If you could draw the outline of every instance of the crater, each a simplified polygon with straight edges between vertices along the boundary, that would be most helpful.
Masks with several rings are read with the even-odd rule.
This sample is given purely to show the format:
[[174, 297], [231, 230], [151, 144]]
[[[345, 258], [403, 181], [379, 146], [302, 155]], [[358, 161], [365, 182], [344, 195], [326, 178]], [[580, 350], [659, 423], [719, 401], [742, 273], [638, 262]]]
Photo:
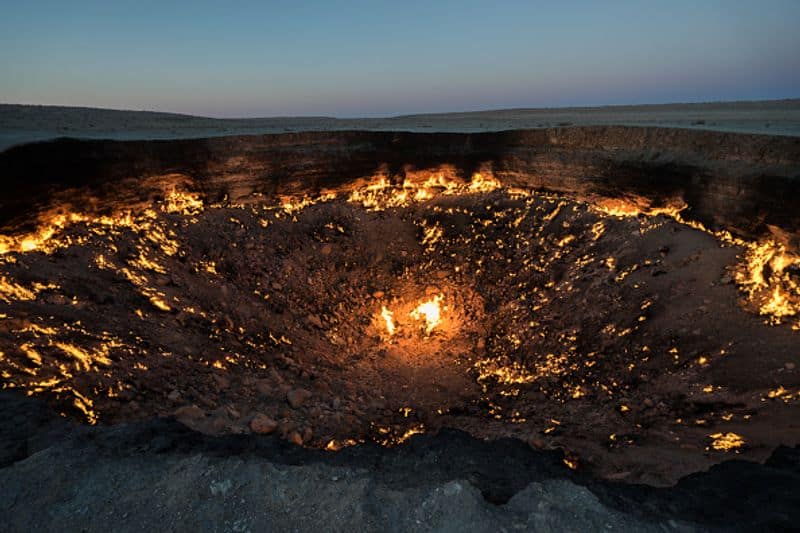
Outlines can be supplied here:
[[465, 172], [447, 164], [394, 172], [389, 166], [324, 187], [288, 187], [268, 193], [219, 194], [193, 174], [150, 174], [138, 182], [135, 202], [121, 201], [86, 185], [56, 193], [33, 224], [11, 226], [0, 241], [0, 367], [4, 385], [44, 399], [65, 415], [98, 425], [172, 415], [192, 429], [211, 434], [248, 433], [273, 434], [302, 446], [334, 451], [368, 441], [395, 447], [417, 434], [455, 428], [485, 439], [516, 437], [536, 448], [561, 448], [568, 466], [619, 480], [665, 484], [733, 456], [764, 460], [778, 445], [798, 443], [796, 402], [800, 394], [795, 362], [800, 322], [800, 262], [789, 240], [730, 231], [695, 220], [685, 196], [600, 195], [527, 187], [487, 167]]

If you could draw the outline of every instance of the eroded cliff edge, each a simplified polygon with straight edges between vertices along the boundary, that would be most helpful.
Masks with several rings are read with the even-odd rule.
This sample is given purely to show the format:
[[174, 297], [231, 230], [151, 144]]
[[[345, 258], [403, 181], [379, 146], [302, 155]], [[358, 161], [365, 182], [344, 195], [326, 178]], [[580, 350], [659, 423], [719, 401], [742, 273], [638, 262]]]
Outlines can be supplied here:
[[31, 228], [40, 212], [70, 205], [99, 212], [121, 205], [129, 205], [163, 194], [163, 181], [148, 178], [180, 173], [190, 187], [212, 201], [248, 202], [266, 195], [312, 194], [382, 173], [400, 179], [406, 171], [449, 166], [466, 179], [476, 171], [489, 172], [507, 186], [530, 187], [578, 196], [637, 197], [654, 206], [686, 204], [685, 218], [750, 239], [770, 236], [797, 250], [800, 229], [800, 138], [722, 133], [660, 128], [608, 127], [567, 128], [480, 133], [316, 132], [161, 141], [98, 141], [63, 139], [14, 147], [0, 153], [0, 171], [4, 192], [0, 200], [0, 226], [13, 229]]

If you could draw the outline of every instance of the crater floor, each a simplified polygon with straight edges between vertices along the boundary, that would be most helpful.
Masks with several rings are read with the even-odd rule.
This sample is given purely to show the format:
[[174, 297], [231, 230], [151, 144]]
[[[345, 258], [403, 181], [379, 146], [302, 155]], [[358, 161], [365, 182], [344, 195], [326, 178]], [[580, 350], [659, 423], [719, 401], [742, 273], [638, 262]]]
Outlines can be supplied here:
[[[147, 210], [92, 219], [64, 213], [35, 235], [6, 240], [0, 260], [0, 367], [4, 386], [42, 397], [67, 415], [103, 425], [172, 414], [191, 428], [208, 433], [274, 433], [303, 446], [336, 450], [365, 440], [393, 446], [416, 434], [456, 427], [480, 438], [517, 437], [537, 448], [564, 448], [568, 466], [621, 480], [665, 484], [735, 455], [763, 460], [779, 445], [799, 443], [798, 327], [792, 301], [755, 301], [760, 293], [779, 294], [768, 283], [776, 274], [775, 258], [760, 261], [757, 251], [661, 214], [637, 214], [564, 197], [501, 188], [480, 178], [461, 188], [443, 181], [424, 188], [374, 184], [333, 197], [287, 200], [281, 205], [207, 205], [196, 195], [173, 192]], [[791, 290], [798, 288], [793, 259], [780, 263], [780, 281]]]

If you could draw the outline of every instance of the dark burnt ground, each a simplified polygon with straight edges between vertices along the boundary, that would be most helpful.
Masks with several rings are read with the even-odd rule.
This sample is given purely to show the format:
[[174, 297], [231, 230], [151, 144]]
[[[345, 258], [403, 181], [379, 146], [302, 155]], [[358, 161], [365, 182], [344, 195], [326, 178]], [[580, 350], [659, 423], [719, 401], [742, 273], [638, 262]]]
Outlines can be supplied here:
[[[164, 457], [206, 456], [223, 458], [234, 456], [245, 462], [261, 457], [279, 466], [328, 465], [356, 470], [367, 469], [375, 482], [400, 491], [438, 485], [453, 480], [464, 480], [478, 488], [486, 501], [501, 506], [530, 483], [563, 478], [587, 487], [607, 506], [648, 522], [674, 520], [726, 531], [785, 530], [794, 528], [800, 519], [800, 500], [796, 488], [800, 480], [800, 449], [780, 447], [762, 464], [735, 459], [713, 466], [708, 472], [696, 473], [681, 479], [674, 487], [660, 488], [595, 479], [583, 472], [570, 470], [562, 462], [563, 452], [535, 450], [517, 439], [481, 440], [456, 430], [444, 430], [435, 435], [416, 435], [397, 447], [388, 448], [366, 443], [331, 452], [295, 446], [276, 436], [246, 435], [211, 435], [199, 433], [172, 419], [156, 419], [113, 426], [79, 426], [74, 421], [60, 417], [42, 402], [14, 392], [0, 392], [0, 470], [50, 447], [60, 449], [58, 457], [67, 462], [87, 454], [100, 460], [141, 461], [148, 464]], [[18, 513], [36, 502], [25, 501], [7, 502]], [[87, 469], [81, 476], [102, 475]]]
[[[714, 237], [661, 216], [621, 218], [600, 214], [583, 203], [539, 195], [516, 197], [499, 191], [437, 198], [377, 212], [339, 199], [291, 211], [221, 206], [174, 213], [158, 208], [126, 224], [73, 224], [59, 238], [63, 245], [48, 254], [36, 251], [4, 255], [0, 315], [3, 385], [40, 396], [63, 413], [105, 425], [172, 414], [192, 428], [211, 434], [269, 432], [311, 448], [337, 448], [365, 440], [395, 445], [414, 433], [456, 428], [480, 438], [515, 437], [540, 448], [563, 447], [570, 465], [621, 480], [667, 483], [735, 455], [763, 460], [779, 445], [800, 442], [796, 401], [800, 378], [795, 367], [798, 334], [785, 325], [773, 327], [745, 309], [726, 269], [736, 264], [738, 249], [720, 246]], [[427, 333], [425, 319], [411, 314], [420, 303], [438, 301], [442, 320]], [[389, 336], [382, 308], [390, 312], [396, 331]]]

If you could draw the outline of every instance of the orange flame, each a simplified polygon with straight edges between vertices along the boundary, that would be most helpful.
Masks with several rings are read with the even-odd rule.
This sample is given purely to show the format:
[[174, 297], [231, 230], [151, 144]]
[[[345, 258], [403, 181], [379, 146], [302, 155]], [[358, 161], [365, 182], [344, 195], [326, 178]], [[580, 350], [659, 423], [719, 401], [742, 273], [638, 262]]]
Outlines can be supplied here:
[[441, 307], [440, 303], [443, 299], [443, 295], [439, 294], [428, 300], [418, 305], [409, 315], [416, 320], [424, 319], [426, 323], [426, 334], [430, 334], [434, 328], [441, 323]]
[[386, 306], [382, 306], [381, 312], [381, 316], [385, 322], [386, 328], [390, 336], [395, 334], [396, 327], [393, 318], [393, 314]]

